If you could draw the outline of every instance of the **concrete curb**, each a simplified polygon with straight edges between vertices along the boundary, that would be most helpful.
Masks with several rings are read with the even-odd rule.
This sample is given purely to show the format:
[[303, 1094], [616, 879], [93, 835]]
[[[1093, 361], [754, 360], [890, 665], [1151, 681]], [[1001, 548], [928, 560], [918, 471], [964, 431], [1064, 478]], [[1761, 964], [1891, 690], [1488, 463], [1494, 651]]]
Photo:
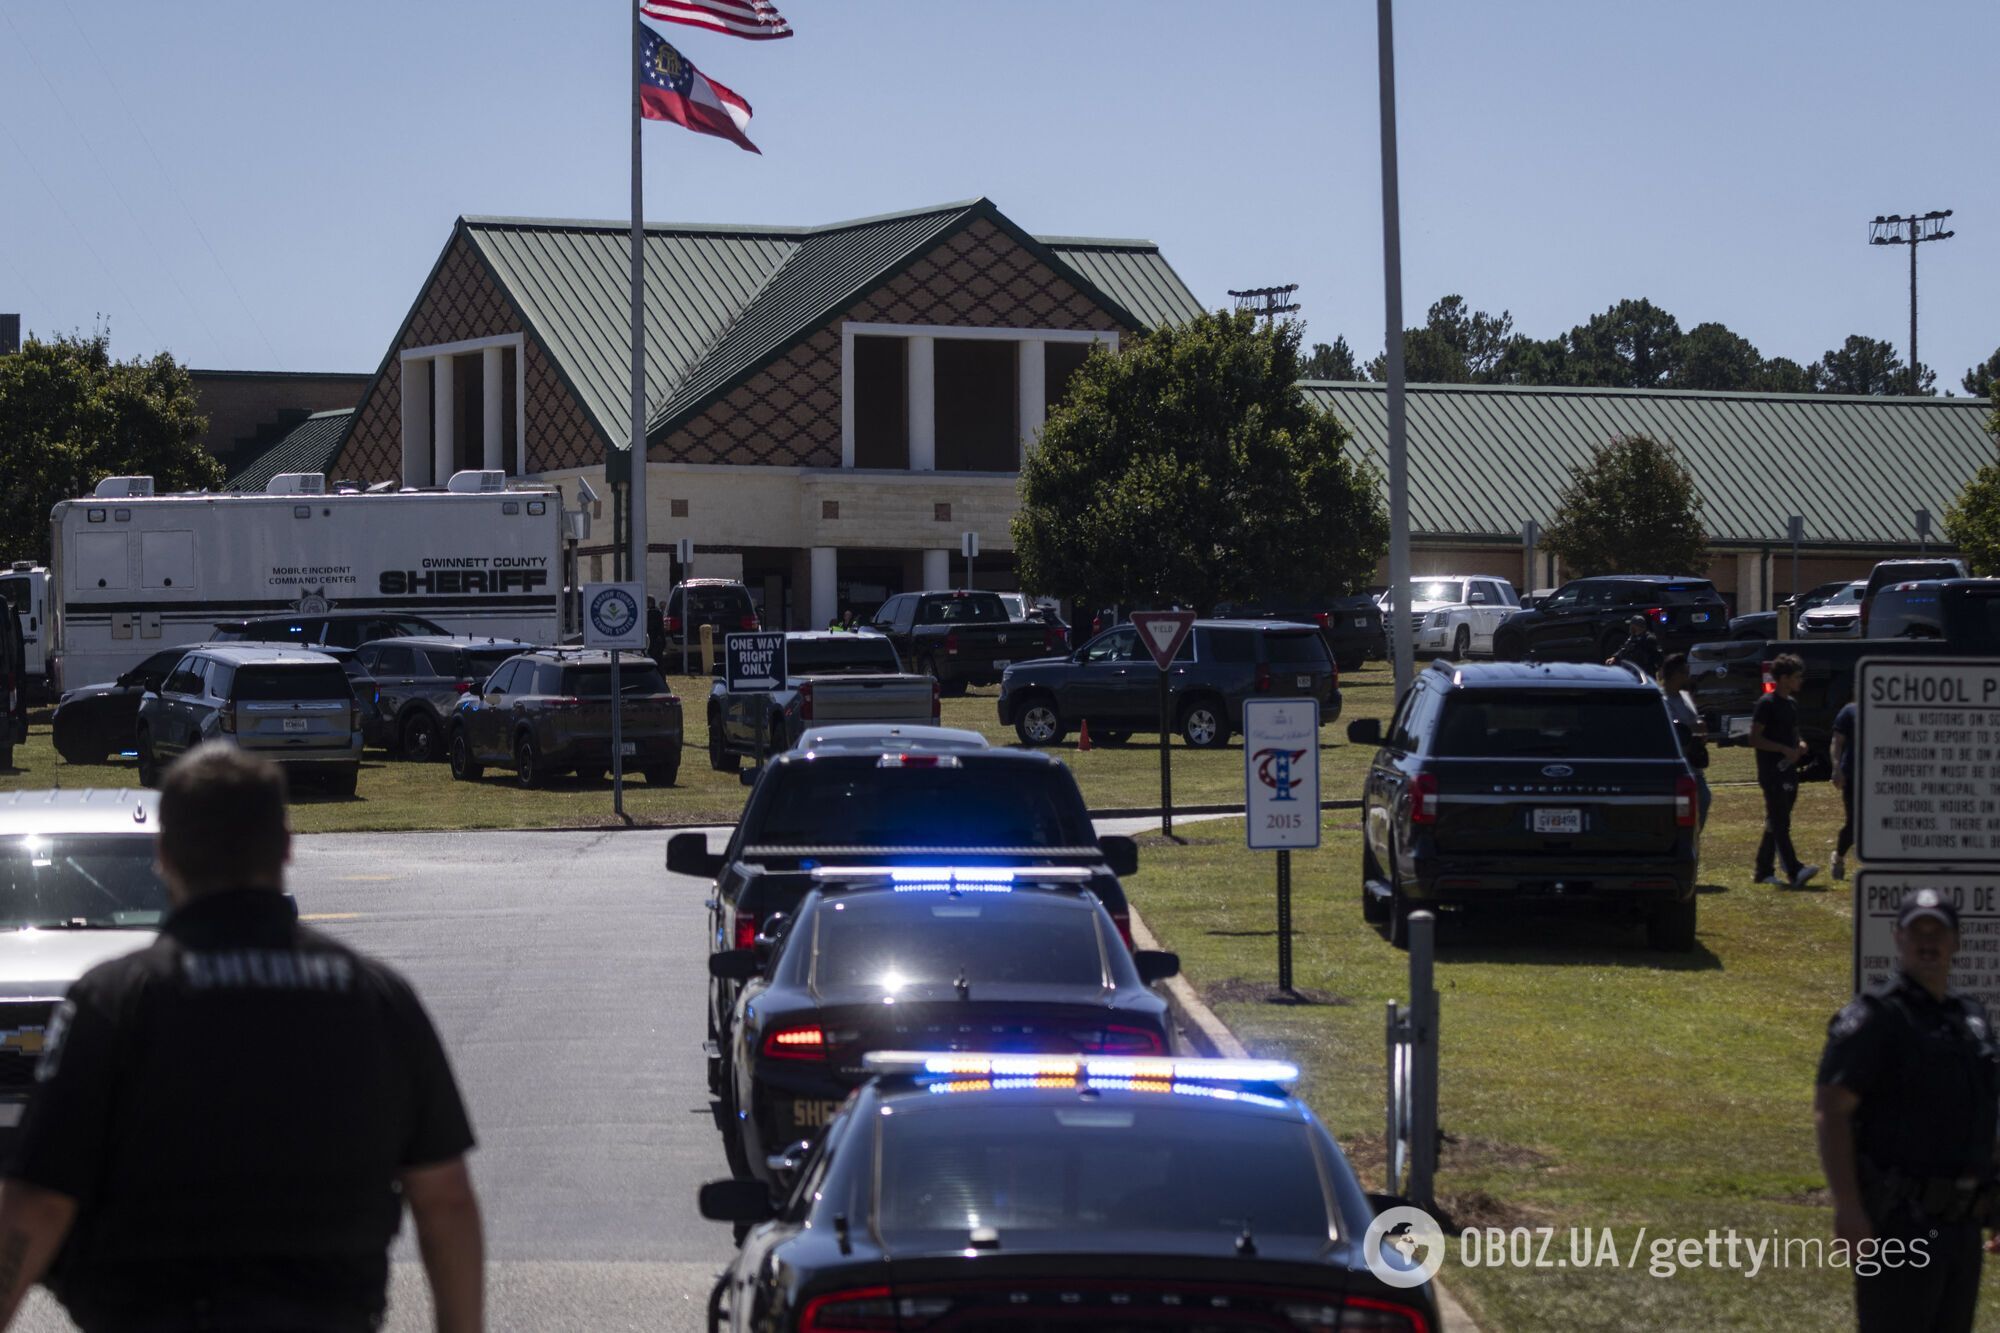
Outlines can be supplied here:
[[[1173, 1015], [1193, 1045], [1206, 1057], [1248, 1058], [1250, 1051], [1206, 1004], [1185, 977], [1177, 975], [1164, 985]], [[1441, 1283], [1433, 1279], [1432, 1286], [1440, 1314], [1440, 1329], [1452, 1333], [1480, 1333], [1479, 1327]], [[1158, 949], [1162, 945], [1134, 908], [1129, 911], [1135, 948]]]

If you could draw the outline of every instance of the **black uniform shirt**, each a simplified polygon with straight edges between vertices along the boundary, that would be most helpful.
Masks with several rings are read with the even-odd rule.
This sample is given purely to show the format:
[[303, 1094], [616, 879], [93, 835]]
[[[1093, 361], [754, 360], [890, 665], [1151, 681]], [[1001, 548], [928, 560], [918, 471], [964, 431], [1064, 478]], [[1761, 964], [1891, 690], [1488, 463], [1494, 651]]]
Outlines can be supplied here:
[[[1791, 699], [1775, 692], [1762, 696], [1752, 711], [1752, 725], [1763, 724], [1763, 738], [1786, 745], [1795, 745], [1799, 739], [1796, 703]], [[1759, 748], [1756, 752], [1758, 783], [1768, 786], [1790, 779], [1793, 774], [1793, 766], [1780, 767], [1786, 757]]]
[[[387, 1250], [401, 1219], [400, 1171], [458, 1158], [474, 1143], [467, 1117], [438, 1037], [413, 991], [397, 973], [298, 923], [292, 901], [273, 891], [245, 890], [204, 896], [174, 911], [150, 948], [95, 967], [75, 984], [53, 1022], [8, 1174], [75, 1198], [80, 1211], [51, 1283], [82, 1324], [119, 1325], [123, 1315], [197, 1309], [231, 1327], [296, 1309], [300, 1327], [365, 1326], [386, 1304]], [[310, 1311], [345, 1313], [346, 1320], [306, 1322]]]
[[1879, 1167], [1917, 1176], [1955, 1176], [1986, 1171], [1991, 1163], [2000, 1104], [2000, 1059], [1983, 1004], [1976, 998], [1953, 991], [1938, 1001], [1921, 984], [1900, 972], [1893, 981], [1869, 989], [1833, 1017], [1818, 1072], [1818, 1083], [1845, 1087], [1860, 1098], [1854, 1121], [1857, 1154]]
[[1664, 658], [1664, 653], [1659, 641], [1650, 631], [1642, 630], [1635, 634], [1630, 634], [1612, 657], [1615, 662], [1628, 662], [1655, 676], [1659, 674]]

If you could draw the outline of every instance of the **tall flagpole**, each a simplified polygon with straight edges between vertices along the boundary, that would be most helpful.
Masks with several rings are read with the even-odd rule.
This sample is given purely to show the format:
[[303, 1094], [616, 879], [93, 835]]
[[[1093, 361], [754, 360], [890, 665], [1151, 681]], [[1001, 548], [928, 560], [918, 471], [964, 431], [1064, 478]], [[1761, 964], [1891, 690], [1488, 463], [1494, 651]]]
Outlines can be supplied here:
[[1377, 0], [1381, 154], [1383, 185], [1386, 353], [1390, 511], [1388, 646], [1398, 700], [1410, 686], [1414, 675], [1405, 408], [1405, 366], [1400, 258], [1400, 229], [1392, 16], [1392, 0]]
[[644, 343], [643, 210], [640, 65], [643, 49], [643, 29], [636, 0], [621, 0], [630, 8], [632, 27], [630, 283], [631, 353], [631, 452], [628, 487], [630, 554], [628, 577], [645, 585], [647, 566], [647, 457], [644, 368]]

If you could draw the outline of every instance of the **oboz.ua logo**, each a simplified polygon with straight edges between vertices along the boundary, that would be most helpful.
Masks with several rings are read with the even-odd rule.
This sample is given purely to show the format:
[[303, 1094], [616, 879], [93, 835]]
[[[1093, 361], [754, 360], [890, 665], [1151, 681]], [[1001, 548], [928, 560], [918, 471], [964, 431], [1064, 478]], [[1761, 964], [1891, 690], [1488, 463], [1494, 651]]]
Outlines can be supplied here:
[[1363, 1237], [1363, 1259], [1370, 1272], [1388, 1286], [1407, 1289], [1427, 1283], [1441, 1268], [1448, 1247], [1439, 1223], [1423, 1209], [1403, 1204], [1389, 1208], [1374, 1218]]

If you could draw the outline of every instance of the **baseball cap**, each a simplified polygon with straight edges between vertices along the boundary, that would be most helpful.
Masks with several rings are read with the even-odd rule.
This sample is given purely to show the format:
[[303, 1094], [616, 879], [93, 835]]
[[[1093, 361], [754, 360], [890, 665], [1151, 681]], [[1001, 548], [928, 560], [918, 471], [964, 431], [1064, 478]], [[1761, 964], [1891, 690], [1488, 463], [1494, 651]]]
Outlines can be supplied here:
[[1960, 928], [1957, 909], [1951, 901], [1934, 888], [1921, 888], [1905, 894], [1902, 898], [1895, 924], [1900, 928], [1906, 928], [1920, 917], [1931, 917], [1943, 923], [1955, 932]]

